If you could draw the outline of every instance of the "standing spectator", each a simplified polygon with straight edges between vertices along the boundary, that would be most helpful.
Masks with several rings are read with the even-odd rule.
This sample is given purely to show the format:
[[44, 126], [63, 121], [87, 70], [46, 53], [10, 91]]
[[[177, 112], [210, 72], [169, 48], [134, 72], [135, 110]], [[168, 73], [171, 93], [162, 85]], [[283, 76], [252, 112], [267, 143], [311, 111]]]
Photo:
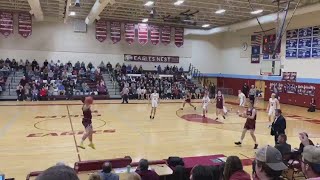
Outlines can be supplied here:
[[316, 103], [314, 98], [312, 98], [310, 104], [308, 111], [309, 112], [315, 112], [316, 108]]
[[136, 91], [138, 96], [138, 100], [142, 99], [141, 94], [142, 90], [139, 86]]
[[23, 76], [22, 79], [21, 79], [19, 84], [23, 86], [24, 87], [26, 85], [27, 81], [25, 76]]
[[29, 91], [31, 91], [31, 87], [30, 87], [29, 83], [26, 83], [25, 87], [24, 85], [24, 96], [25, 100], [28, 100], [30, 97], [31, 92]]
[[216, 87], [214, 83], [210, 83], [209, 88], [210, 94], [210, 98], [213, 98], [214, 100], [216, 92]]
[[31, 67], [32, 65], [32, 70], [34, 70], [38, 64], [36, 60], [34, 59], [32, 62]]
[[110, 62], [108, 62], [106, 66], [109, 71], [113, 70], [112, 69], [112, 66]]
[[271, 146], [266, 146], [262, 148], [261, 148], [256, 152], [256, 156], [255, 160], [253, 164], [253, 176], [261, 180], [275, 180], [280, 179], [283, 170], [287, 169], [288, 167], [283, 163], [283, 159], [281, 154], [280, 151], [275, 148]]
[[226, 161], [224, 168], [224, 173], [223, 171], [224, 176], [224, 180], [251, 180], [251, 179], [250, 175], [243, 170], [243, 168], [241, 160], [236, 156], [229, 156]]
[[281, 134], [285, 134], [286, 124], [286, 120], [282, 115], [282, 111], [280, 109], [276, 109], [275, 112], [275, 119], [272, 124], [271, 127], [271, 135], [275, 136], [274, 137], [275, 143], [276, 145], [278, 141], [278, 136]]
[[249, 91], [249, 98], [251, 102], [252, 100], [254, 104], [256, 96], [257, 92], [256, 89], [254, 85], [251, 85], [251, 89]]
[[285, 155], [291, 153], [291, 145], [289, 144], [287, 144], [287, 136], [284, 134], [280, 134], [278, 137], [278, 144], [275, 145], [275, 148], [279, 150], [281, 153], [283, 157]]
[[17, 101], [23, 101], [24, 99], [24, 89], [22, 85], [20, 83], [17, 87], [16, 91], [17, 95]]
[[247, 84], [248, 83], [244, 83], [243, 88], [242, 86], [242, 91], [246, 96], [247, 98], [248, 96], [249, 88]]
[[302, 160], [301, 167], [304, 174], [309, 180], [320, 180], [320, 147], [306, 145], [302, 154], [303, 155]]
[[140, 175], [142, 180], [159, 180], [160, 178], [158, 174], [154, 171], [153, 170], [149, 170], [149, 165], [148, 160], [144, 159], [141, 159], [139, 162], [138, 169], [137, 167], [136, 173]]
[[299, 148], [297, 152], [294, 152], [298, 155], [298, 159], [299, 157], [303, 152], [305, 146], [308, 145], [314, 145], [314, 144], [309, 138], [308, 134], [305, 132], [301, 132], [303, 133], [299, 133], [299, 138], [301, 142], [299, 146]]
[[100, 173], [101, 180], [119, 180], [119, 175], [118, 175], [114, 173], [112, 173], [112, 164], [109, 162], [105, 162], [102, 167], [102, 171]]
[[47, 100], [48, 93], [48, 89], [47, 91], [46, 87], [42, 87], [42, 89], [40, 91], [40, 96], [41, 100]]
[[128, 103], [128, 98], [129, 90], [127, 86], [123, 86], [125, 87], [123, 88], [121, 93], [122, 95], [122, 100], [123, 98], [122, 105], [124, 102]]

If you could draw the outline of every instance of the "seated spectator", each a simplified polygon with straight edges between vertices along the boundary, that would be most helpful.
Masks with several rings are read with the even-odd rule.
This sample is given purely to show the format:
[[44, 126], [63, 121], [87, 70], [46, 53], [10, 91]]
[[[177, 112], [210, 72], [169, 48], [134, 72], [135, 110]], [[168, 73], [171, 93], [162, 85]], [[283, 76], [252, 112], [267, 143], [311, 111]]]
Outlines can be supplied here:
[[139, 75], [140, 74], [143, 73], [143, 69], [141, 64], [138, 70]]
[[119, 175], [118, 175], [114, 173], [112, 173], [112, 164], [109, 162], [105, 162], [102, 167], [102, 171], [100, 173], [101, 180], [119, 180]]
[[25, 65], [25, 63], [21, 58], [18, 64], [20, 70], [21, 68], [21, 70], [24, 69]]
[[266, 146], [257, 150], [255, 160], [253, 164], [253, 176], [261, 180], [271, 180], [280, 179], [283, 170], [287, 169], [288, 167], [283, 163], [283, 159], [280, 151], [275, 148], [271, 146]]
[[[299, 148], [297, 152], [294, 152], [298, 155], [301, 155], [305, 146], [304, 144], [309, 143], [306, 145], [314, 145], [314, 144], [309, 138], [308, 134], [304, 132], [300, 133], [299, 134], [299, 138], [301, 142], [299, 146]], [[309, 142], [304, 142], [307, 141]]]
[[102, 180], [99, 174], [95, 173], [94, 173], [89, 176], [89, 180]]
[[132, 70], [132, 73], [135, 73], [133, 74], [138, 73], [138, 69], [136, 65], [135, 64]]
[[130, 63], [126, 68], [127, 73], [131, 73], [132, 71], [132, 67]]
[[17, 101], [23, 101], [24, 99], [24, 89], [22, 85], [20, 84], [19, 84], [16, 89], [17, 97]]
[[189, 180], [189, 178], [187, 174], [188, 174], [185, 168], [183, 167], [185, 166], [178, 165], [176, 166], [175, 166], [174, 170], [173, 175], [172, 175], [174, 180]]
[[107, 93], [106, 94], [107, 91], [105, 86], [98, 84], [97, 87], [98, 95], [106, 95]]
[[182, 66], [179, 68], [179, 72], [182, 73], [184, 72], [184, 70]]
[[319, 180], [320, 178], [320, 147], [313, 146], [309, 145], [306, 145], [304, 148], [302, 155], [302, 160], [301, 167], [304, 174], [309, 180]]
[[65, 95], [65, 86], [63, 84], [59, 84], [58, 87], [58, 94], [61, 95]]
[[209, 169], [211, 168], [204, 166], [200, 165], [196, 165], [198, 166], [193, 167], [192, 171], [191, 169], [190, 180], [213, 180], [214, 176], [213, 178], [213, 172]]
[[79, 70], [79, 74], [81, 77], [85, 77], [86, 75], [84, 68], [82, 68]]
[[112, 66], [110, 62], [108, 62], [106, 66], [109, 71], [113, 70], [112, 69]]
[[243, 168], [241, 160], [236, 156], [229, 156], [226, 161], [224, 168], [224, 180], [251, 180], [251, 179], [250, 175], [243, 170]]
[[70, 167], [61, 165], [63, 166], [54, 166], [47, 169], [40, 174], [36, 179], [37, 180], [79, 180], [79, 179], [74, 169]]
[[289, 144], [287, 144], [287, 136], [284, 134], [280, 134], [278, 137], [278, 144], [275, 145], [275, 148], [279, 150], [281, 153], [283, 157], [285, 155], [291, 153], [291, 145]]
[[34, 85], [32, 91], [32, 96], [31, 100], [34, 101], [38, 101], [39, 90], [38, 92], [38, 90]]
[[154, 171], [153, 170], [149, 170], [149, 165], [148, 160], [144, 159], [141, 159], [139, 162], [139, 164], [137, 168], [136, 173], [139, 174], [142, 180], [159, 180], [160, 178], [158, 174]]
[[88, 67], [90, 71], [93, 67], [93, 65], [90, 61], [87, 66], [87, 69]]
[[82, 88], [84, 93], [90, 92], [90, 89], [87, 83], [82, 83]]
[[128, 176], [127, 180], [141, 180], [141, 178], [139, 174], [135, 173], [130, 173]]
[[85, 69], [85, 63], [83, 62], [81, 62], [81, 68]]
[[80, 62], [78, 60], [75, 64], [75, 68], [76, 70], [80, 70], [81, 66]]
[[42, 87], [40, 91], [40, 96], [41, 100], [47, 100], [48, 93], [48, 89], [47, 91], [46, 87]]
[[26, 83], [26, 85], [24, 87], [24, 97], [26, 100], [30, 98], [31, 92], [31, 88], [29, 84], [30, 83]]
[[312, 98], [310, 104], [308, 111], [309, 112], [315, 112], [316, 110], [316, 103], [314, 98]]

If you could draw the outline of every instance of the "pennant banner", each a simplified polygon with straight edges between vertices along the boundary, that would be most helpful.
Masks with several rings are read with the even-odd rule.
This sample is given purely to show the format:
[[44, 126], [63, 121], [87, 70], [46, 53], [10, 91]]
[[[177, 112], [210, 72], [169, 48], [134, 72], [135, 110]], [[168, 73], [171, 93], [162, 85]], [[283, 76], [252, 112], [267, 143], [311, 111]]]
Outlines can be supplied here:
[[178, 48], [179, 47], [183, 46], [184, 42], [184, 30], [185, 29], [176, 27], [175, 30], [175, 44]]
[[138, 40], [141, 45], [145, 45], [148, 41], [148, 24], [140, 23], [138, 25]]
[[159, 26], [154, 25], [150, 25], [150, 36], [151, 42], [153, 45], [157, 45], [160, 41], [160, 30]]
[[28, 13], [19, 13], [18, 18], [18, 30], [19, 34], [23, 36], [25, 38], [26, 38], [32, 34], [32, 16]]
[[119, 22], [111, 22], [110, 25], [110, 35], [111, 33], [110, 37], [112, 41], [114, 44], [120, 41], [121, 39], [121, 23]]
[[128, 43], [130, 45], [134, 42], [135, 36], [135, 24], [131, 23], [126, 23], [125, 26], [125, 39]]
[[128, 61], [143, 62], [149, 62], [166, 63], [179, 63], [179, 56], [164, 56], [146, 55], [138, 55], [128, 54], [124, 54], [124, 61]]
[[107, 22], [103, 20], [100, 20], [96, 22], [96, 39], [101, 42], [105, 41], [107, 38]]
[[12, 13], [4, 12], [0, 12], [0, 32], [6, 37], [8, 37], [12, 32], [13, 34], [13, 15]]
[[165, 45], [166, 45], [170, 44], [171, 40], [171, 27], [169, 26], [165, 26], [161, 28], [161, 42]]

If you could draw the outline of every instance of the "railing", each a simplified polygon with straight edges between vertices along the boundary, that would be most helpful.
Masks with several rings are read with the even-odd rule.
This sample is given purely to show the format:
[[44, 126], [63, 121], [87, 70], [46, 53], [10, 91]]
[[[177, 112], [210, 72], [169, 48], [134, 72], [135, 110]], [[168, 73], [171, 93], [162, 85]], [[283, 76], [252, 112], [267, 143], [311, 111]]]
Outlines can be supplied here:
[[198, 80], [198, 83], [204, 86], [209, 84], [210, 82], [206, 76], [199, 71], [201, 70], [199, 70], [194, 66], [191, 64], [189, 66], [189, 74], [194, 78]]
[[110, 69], [107, 69], [107, 73], [109, 74], [111, 81], [113, 85], [114, 91], [115, 89], [114, 95], [118, 94], [117, 93], [117, 89], [119, 92], [119, 90], [116, 83], [118, 83], [115, 78], [115, 76], [114, 72], [109, 70]]

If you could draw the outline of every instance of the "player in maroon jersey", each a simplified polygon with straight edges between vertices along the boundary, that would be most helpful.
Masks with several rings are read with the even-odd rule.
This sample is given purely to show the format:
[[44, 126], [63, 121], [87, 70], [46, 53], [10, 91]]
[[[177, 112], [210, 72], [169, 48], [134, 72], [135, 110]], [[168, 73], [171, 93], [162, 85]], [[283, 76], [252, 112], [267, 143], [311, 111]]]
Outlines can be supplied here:
[[255, 129], [257, 115], [257, 111], [256, 110], [253, 106], [254, 101], [250, 101], [248, 104], [248, 108], [247, 109], [243, 114], [239, 114], [240, 117], [246, 118], [246, 122], [243, 129], [240, 141], [239, 142], [235, 142], [235, 144], [240, 146], [241, 145], [247, 131], [249, 130], [252, 138], [255, 144], [254, 147], [254, 149], [257, 149], [258, 145], [256, 139], [256, 137], [254, 133]]
[[218, 92], [215, 98], [216, 106], [216, 117], [215, 121], [216, 120], [220, 119], [218, 118], [219, 114], [221, 114], [225, 120], [225, 116], [224, 116], [225, 114], [223, 110], [223, 108], [225, 104], [224, 97], [220, 90], [218, 90]]
[[85, 149], [83, 143], [86, 139], [87, 138], [89, 139], [90, 143], [88, 146], [94, 149], [95, 149], [95, 147], [92, 141], [93, 137], [92, 117], [91, 106], [91, 105], [93, 102], [93, 101], [92, 97], [86, 97], [82, 100], [83, 104], [82, 108], [83, 114], [83, 116], [82, 123], [85, 129], [85, 133], [84, 133], [82, 138], [81, 141], [80, 145], [78, 147]]
[[184, 108], [186, 103], [187, 103], [192, 107], [193, 107], [195, 111], [196, 109], [196, 107], [195, 106], [191, 104], [191, 94], [189, 91], [186, 96], [185, 101], [183, 103], [183, 107], [181, 109], [182, 111], [183, 109]]

